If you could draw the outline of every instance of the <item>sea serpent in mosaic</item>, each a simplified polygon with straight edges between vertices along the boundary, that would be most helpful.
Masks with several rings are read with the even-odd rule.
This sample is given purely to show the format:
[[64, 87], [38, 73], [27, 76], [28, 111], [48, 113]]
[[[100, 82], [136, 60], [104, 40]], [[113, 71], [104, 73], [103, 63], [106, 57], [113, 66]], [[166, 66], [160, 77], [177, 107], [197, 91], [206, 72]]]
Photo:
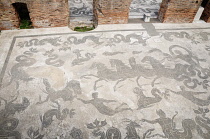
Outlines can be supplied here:
[[19, 42], [17, 46], [21, 47], [19, 48], [27, 47], [36, 46], [40, 46], [44, 45], [48, 43], [54, 46], [58, 46], [62, 44], [58, 43], [61, 42], [60, 37], [54, 37], [56, 38], [52, 38], [40, 39], [41, 40], [37, 39], [32, 39], [28, 41], [20, 42]]

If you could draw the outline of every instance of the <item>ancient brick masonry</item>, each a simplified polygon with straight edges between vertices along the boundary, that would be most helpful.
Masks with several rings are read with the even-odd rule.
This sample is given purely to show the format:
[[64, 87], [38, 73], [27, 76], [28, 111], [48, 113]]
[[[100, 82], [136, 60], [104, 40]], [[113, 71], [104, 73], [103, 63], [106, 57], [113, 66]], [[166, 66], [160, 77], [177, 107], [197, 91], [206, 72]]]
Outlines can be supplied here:
[[132, 0], [94, 0], [94, 10], [95, 22], [97, 22], [99, 24], [124, 24], [128, 22], [128, 18], [130, 3], [131, 5]]
[[189, 23], [193, 22], [195, 16], [201, 4], [202, 0], [163, 0], [163, 1], [160, 8], [159, 13], [159, 18], [161, 22], [172, 23]]
[[68, 24], [69, 15], [68, 4], [68, 0], [0, 0], [0, 30], [9, 29], [14, 29], [19, 27], [19, 20], [18, 15], [15, 10], [12, 4], [17, 2], [26, 3], [28, 8], [33, 27], [37, 28], [46, 27], [50, 27], [67, 26]]
[[202, 19], [207, 22], [210, 23], [210, 1], [209, 1], [205, 8], [201, 18]]
[[19, 21], [18, 16], [15, 10], [12, 5], [7, 2], [9, 1], [3, 0], [5, 1], [1, 0], [0, 3], [0, 30], [10, 29], [14, 29], [19, 27]]

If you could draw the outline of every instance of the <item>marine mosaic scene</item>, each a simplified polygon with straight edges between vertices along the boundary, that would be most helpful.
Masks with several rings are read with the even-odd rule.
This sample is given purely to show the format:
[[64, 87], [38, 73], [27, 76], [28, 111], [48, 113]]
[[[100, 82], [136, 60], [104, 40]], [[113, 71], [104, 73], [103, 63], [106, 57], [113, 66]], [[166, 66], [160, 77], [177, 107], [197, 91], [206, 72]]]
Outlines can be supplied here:
[[210, 26], [201, 27], [194, 25], [146, 24], [139, 24], [130, 28], [125, 25], [116, 25], [114, 29], [109, 28], [109, 25], [104, 25], [103, 29], [99, 28], [93, 31], [81, 33], [70, 31], [65, 27], [51, 29], [37, 29], [36, 33], [30, 31], [3, 31], [0, 38], [0, 139], [210, 139], [210, 38]]

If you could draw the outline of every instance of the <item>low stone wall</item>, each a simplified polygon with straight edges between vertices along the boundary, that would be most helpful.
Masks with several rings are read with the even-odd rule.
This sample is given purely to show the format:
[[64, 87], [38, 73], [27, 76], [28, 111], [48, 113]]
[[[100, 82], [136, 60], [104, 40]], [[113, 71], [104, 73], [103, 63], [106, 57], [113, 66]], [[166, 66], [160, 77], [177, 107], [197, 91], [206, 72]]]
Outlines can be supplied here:
[[0, 5], [0, 30], [20, 28], [19, 27], [19, 19], [14, 7], [13, 8], [12, 4], [17, 2], [26, 3], [28, 8], [33, 27], [37, 28], [50, 27], [68, 26], [69, 13], [68, 4], [68, 0], [20, 0], [1, 0]]
[[159, 18], [161, 22], [168, 23], [189, 23], [193, 22], [195, 16], [201, 4], [202, 0], [167, 0], [163, 0], [163, 1], [160, 8], [159, 13]]
[[210, 1], [209, 1], [205, 8], [203, 13], [201, 19], [209, 23], [210, 23]]

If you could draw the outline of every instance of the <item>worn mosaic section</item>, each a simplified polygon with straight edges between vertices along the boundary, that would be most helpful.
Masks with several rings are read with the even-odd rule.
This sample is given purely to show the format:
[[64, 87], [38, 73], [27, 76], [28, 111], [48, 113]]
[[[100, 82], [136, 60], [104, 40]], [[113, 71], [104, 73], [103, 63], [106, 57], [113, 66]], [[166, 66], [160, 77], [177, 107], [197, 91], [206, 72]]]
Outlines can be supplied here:
[[33, 139], [53, 139], [57, 138], [64, 139], [123, 139], [145, 139], [149, 138], [154, 139], [210, 139], [210, 114], [209, 110], [210, 98], [209, 90], [210, 66], [210, 48], [209, 44], [210, 40], [210, 29], [194, 29], [192, 30], [158, 30], [156, 35], [152, 35], [147, 31], [143, 30], [127, 31], [118, 31], [96, 32], [80, 34], [65, 34], [34, 36], [16, 37], [14, 45], [11, 46], [11, 55], [8, 55], [9, 61], [4, 65], [4, 69], [0, 75], [0, 81], [1, 85], [0, 94], [1, 109], [0, 116], [0, 138]]

